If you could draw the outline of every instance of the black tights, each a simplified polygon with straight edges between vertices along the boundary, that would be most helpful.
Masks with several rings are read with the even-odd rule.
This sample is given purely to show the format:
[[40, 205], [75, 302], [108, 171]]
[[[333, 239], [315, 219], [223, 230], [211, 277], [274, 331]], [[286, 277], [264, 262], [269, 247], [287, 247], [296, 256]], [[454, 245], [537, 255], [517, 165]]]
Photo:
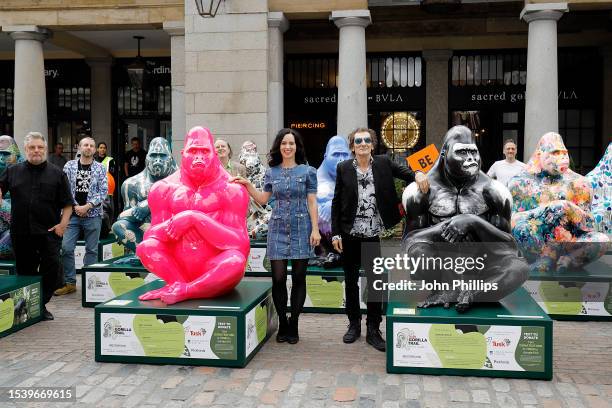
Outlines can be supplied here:
[[[307, 259], [295, 259], [291, 261], [292, 269], [291, 274], [292, 278], [291, 301], [291, 318], [296, 321], [303, 308], [306, 296], [306, 272], [308, 261]], [[272, 291], [273, 301], [279, 317], [286, 316], [287, 304], [288, 297], [286, 284], [288, 260], [271, 260], [273, 286]]]

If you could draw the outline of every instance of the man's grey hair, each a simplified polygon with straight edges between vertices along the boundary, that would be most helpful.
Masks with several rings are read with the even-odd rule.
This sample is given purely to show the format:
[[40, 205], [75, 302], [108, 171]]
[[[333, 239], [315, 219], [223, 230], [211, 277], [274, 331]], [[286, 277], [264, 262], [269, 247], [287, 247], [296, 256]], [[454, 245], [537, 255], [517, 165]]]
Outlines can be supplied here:
[[30, 144], [33, 140], [42, 140], [45, 146], [47, 146], [47, 141], [45, 137], [42, 133], [38, 132], [29, 132], [25, 137], [24, 142], [24, 146], [26, 146]]

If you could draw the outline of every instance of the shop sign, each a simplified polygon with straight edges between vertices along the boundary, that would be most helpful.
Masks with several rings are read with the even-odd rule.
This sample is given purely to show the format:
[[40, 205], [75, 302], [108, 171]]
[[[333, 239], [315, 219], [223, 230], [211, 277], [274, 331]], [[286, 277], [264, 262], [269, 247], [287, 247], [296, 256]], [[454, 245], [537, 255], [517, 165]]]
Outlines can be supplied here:
[[[466, 105], [471, 106], [500, 105], [508, 105], [521, 104], [525, 103], [526, 97], [526, 92], [524, 88], [515, 87], [506, 89], [481, 87], [477, 89], [465, 87], [467, 89], [461, 89], [455, 88], [451, 90], [452, 105], [465, 107]], [[558, 93], [558, 98], [559, 102], [578, 102], [585, 99], [585, 92], [575, 87], [561, 88]]]
[[313, 122], [293, 122], [290, 124], [290, 128], [295, 129], [326, 129], [327, 127], [327, 123], [323, 121], [317, 122], [319, 121], [315, 121]]
[[44, 72], [45, 77], [47, 78], [56, 79], [59, 75], [59, 69], [45, 69]]

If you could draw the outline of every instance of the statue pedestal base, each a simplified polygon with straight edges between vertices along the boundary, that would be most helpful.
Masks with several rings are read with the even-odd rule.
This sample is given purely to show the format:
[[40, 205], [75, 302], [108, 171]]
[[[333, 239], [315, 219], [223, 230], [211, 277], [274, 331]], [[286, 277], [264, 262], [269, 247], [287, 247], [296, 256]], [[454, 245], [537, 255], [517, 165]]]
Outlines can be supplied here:
[[42, 293], [40, 277], [36, 276], [30, 276], [2, 275], [0, 278], [0, 338], [22, 329], [38, 322], [42, 319]]
[[584, 320], [612, 321], [612, 253], [608, 253], [597, 260], [585, 266], [581, 269], [564, 272], [553, 271], [545, 273], [532, 274], [527, 282], [523, 286], [546, 313], [555, 320]]
[[553, 328], [552, 321], [522, 287], [500, 302], [475, 305], [465, 313], [459, 314], [452, 308], [435, 307], [424, 309], [416, 307], [416, 300], [389, 303], [386, 316], [387, 373], [401, 373], [498, 377], [541, 379], [552, 380], [552, 332]]
[[229, 294], [220, 298], [191, 300], [168, 306], [159, 300], [149, 301], [139, 301], [138, 296], [146, 292], [163, 287], [163, 281], [156, 280], [95, 307], [95, 360], [101, 362], [142, 363], [239, 367], [244, 367], [275, 331], [277, 326], [277, 316], [272, 302], [270, 282], [243, 281]]
[[[314, 266], [308, 266], [306, 274], [306, 281], [307, 291], [303, 311], [305, 313], [318, 313], [341, 314], [345, 314], [345, 306], [344, 271], [341, 269], [326, 269]], [[366, 280], [362, 270], [359, 282], [360, 292], [361, 308], [364, 312], [367, 309], [365, 293], [366, 287]], [[271, 282], [271, 273], [247, 272], [245, 273], [246, 279]], [[292, 286], [291, 270], [290, 264], [287, 279], [287, 288], [289, 294]], [[290, 311], [290, 297], [288, 297], [288, 306]]]
[[13, 260], [0, 260], [0, 275], [15, 275], [16, 273], [16, 268], [15, 261]]
[[[117, 241], [114, 235], [110, 234], [106, 239], [99, 240], [98, 247], [98, 261], [105, 261], [118, 256], [123, 256], [125, 250], [123, 246], [117, 243]], [[86, 252], [85, 241], [79, 240], [76, 245], [74, 253], [75, 257], [75, 266], [77, 273], [81, 273], [84, 266], [83, 262]]]
[[148, 272], [142, 265], [134, 266], [130, 264], [114, 264], [115, 261], [125, 258], [126, 256], [111, 259], [84, 267], [82, 271], [82, 307], [93, 307], [98, 304], [105, 302], [157, 279], [157, 276]]

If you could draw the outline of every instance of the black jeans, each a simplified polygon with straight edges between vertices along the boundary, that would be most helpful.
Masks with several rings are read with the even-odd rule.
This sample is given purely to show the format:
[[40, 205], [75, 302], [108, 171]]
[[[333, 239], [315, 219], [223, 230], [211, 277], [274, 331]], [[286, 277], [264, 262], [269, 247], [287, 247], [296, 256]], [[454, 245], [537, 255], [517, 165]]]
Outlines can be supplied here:
[[62, 270], [60, 259], [60, 251], [62, 238], [57, 236], [53, 231], [46, 234], [11, 234], [12, 243], [16, 262], [16, 270], [18, 275], [41, 275], [42, 297], [43, 304], [47, 304], [53, 295], [54, 291], [61, 285]]
[[[346, 313], [350, 321], [361, 320], [360, 296], [358, 283], [360, 266], [364, 267], [367, 283], [367, 323], [378, 327], [381, 323], [386, 304], [383, 300], [380, 293], [375, 291], [373, 285], [374, 280], [384, 280], [386, 275], [380, 275], [374, 274], [372, 265], [374, 257], [380, 257], [380, 241], [379, 237], [366, 238], [361, 238], [346, 234], [342, 234], [342, 243], [343, 247], [342, 258], [345, 280]], [[366, 244], [368, 250], [362, 254], [362, 244]]]

